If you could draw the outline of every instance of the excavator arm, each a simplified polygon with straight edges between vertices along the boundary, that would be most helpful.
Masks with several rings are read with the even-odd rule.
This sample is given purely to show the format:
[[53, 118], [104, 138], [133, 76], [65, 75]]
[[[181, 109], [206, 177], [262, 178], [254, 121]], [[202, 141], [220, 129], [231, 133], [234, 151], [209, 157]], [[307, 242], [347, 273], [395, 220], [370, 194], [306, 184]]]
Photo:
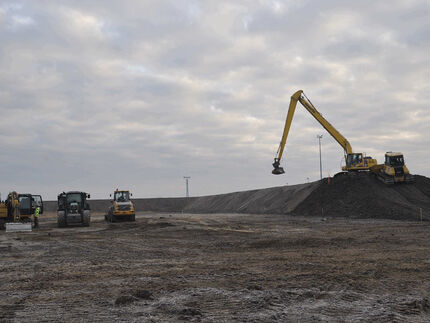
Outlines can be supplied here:
[[311, 102], [305, 95], [301, 89], [292, 95], [291, 98], [288, 112], [281, 141], [273, 164], [274, 169], [273, 169], [272, 173], [276, 175], [283, 174], [284, 172], [283, 168], [279, 166], [283, 153], [290, 128], [298, 100], [303, 106], [330, 134], [342, 147], [344, 150], [346, 155], [352, 154], [352, 149], [350, 144], [347, 139], [334, 128], [316, 109]]

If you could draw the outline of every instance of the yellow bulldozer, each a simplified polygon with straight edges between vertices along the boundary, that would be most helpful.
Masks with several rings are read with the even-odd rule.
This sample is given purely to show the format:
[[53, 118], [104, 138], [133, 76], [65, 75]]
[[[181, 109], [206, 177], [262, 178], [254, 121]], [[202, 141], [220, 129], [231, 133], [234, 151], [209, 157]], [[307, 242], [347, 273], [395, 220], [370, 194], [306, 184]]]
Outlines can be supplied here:
[[387, 152], [385, 155], [385, 164], [378, 164], [371, 167], [370, 171], [377, 175], [378, 179], [389, 185], [392, 184], [405, 182], [408, 183], [414, 182], [414, 177], [409, 171], [405, 164], [403, 154], [399, 152]]
[[343, 173], [352, 173], [360, 171], [364, 171], [371, 172], [377, 175], [384, 183], [389, 184], [412, 181], [413, 179], [404, 163], [403, 154], [388, 152], [385, 156], [385, 164], [378, 165], [377, 160], [362, 153], [353, 152], [352, 148], [348, 140], [321, 115], [312, 103], [300, 89], [292, 95], [281, 141], [274, 160], [272, 174], [279, 175], [285, 173], [284, 169], [279, 165], [282, 157], [297, 103], [300, 102], [303, 106], [328, 132], [341, 146], [344, 150], [345, 164], [342, 168]]

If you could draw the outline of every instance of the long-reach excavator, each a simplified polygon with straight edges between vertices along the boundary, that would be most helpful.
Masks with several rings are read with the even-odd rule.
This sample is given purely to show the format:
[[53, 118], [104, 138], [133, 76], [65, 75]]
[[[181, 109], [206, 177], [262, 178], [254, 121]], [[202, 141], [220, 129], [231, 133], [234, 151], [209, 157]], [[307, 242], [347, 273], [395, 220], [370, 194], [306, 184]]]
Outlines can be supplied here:
[[276, 175], [283, 174], [284, 170], [280, 165], [281, 160], [292, 121], [297, 103], [300, 102], [306, 109], [329, 133], [341, 146], [344, 150], [345, 160], [346, 165], [342, 167], [342, 171], [346, 172], [369, 171], [377, 175], [378, 179], [382, 180], [385, 184], [392, 184], [402, 182], [412, 182], [414, 179], [404, 163], [404, 159], [402, 153], [397, 153], [387, 152], [385, 156], [385, 164], [378, 165], [376, 160], [369, 156], [366, 156], [362, 153], [354, 153], [350, 144], [347, 139], [334, 128], [317, 110], [301, 89], [292, 95], [287, 116], [281, 141], [274, 160], [272, 173]]
[[288, 135], [296, 107], [298, 101], [299, 101], [303, 106], [329, 133], [341, 146], [344, 149], [346, 165], [342, 167], [342, 171], [368, 171], [373, 166], [377, 165], [377, 160], [365, 155], [362, 153], [354, 153], [348, 140], [327, 121], [317, 110], [301, 89], [292, 95], [287, 116], [281, 141], [273, 165], [274, 168], [272, 173], [276, 175], [283, 174], [284, 170], [280, 165], [281, 160]]

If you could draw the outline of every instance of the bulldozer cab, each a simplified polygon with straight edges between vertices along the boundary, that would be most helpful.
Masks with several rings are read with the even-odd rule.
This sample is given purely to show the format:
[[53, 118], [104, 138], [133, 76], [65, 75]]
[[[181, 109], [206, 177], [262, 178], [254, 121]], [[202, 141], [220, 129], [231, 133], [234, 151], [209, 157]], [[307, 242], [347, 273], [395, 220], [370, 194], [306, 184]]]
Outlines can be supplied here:
[[385, 154], [385, 165], [395, 167], [399, 167], [404, 165], [404, 158], [402, 154], [398, 153], [392, 153], [390, 152]]

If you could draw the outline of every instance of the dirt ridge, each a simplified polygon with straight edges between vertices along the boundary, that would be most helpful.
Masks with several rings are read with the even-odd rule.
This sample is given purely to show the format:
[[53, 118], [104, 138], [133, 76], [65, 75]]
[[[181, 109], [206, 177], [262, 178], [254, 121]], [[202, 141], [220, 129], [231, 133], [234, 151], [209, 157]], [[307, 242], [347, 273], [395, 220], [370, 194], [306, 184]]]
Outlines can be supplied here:
[[[303, 215], [328, 217], [377, 218], [408, 220], [421, 218], [421, 212], [424, 220], [428, 220], [430, 216], [430, 178], [416, 175], [416, 182], [411, 184], [402, 184], [387, 186], [366, 172], [353, 175], [345, 175], [310, 183], [261, 189], [207, 196], [185, 198], [153, 198], [133, 199], [137, 211], [163, 212], [212, 213], [284, 214]], [[105, 212], [111, 204], [109, 200], [90, 200], [91, 209], [96, 212]], [[56, 211], [56, 201], [47, 201], [45, 207], [47, 211]]]

